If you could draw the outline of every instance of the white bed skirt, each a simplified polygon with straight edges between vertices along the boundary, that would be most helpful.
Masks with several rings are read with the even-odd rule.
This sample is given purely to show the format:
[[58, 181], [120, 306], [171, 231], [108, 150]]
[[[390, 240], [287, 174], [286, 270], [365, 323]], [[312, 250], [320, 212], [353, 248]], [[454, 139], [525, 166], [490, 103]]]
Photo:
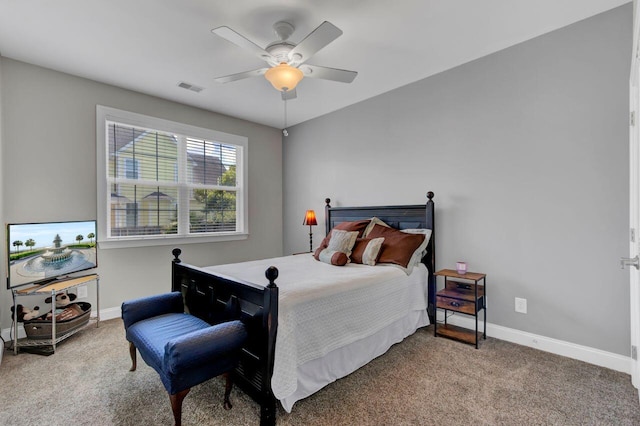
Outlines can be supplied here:
[[419, 328], [430, 324], [426, 310], [411, 312], [403, 318], [396, 321], [372, 335], [330, 352], [323, 357], [306, 362], [297, 368], [298, 384], [296, 391], [280, 401], [284, 409], [290, 413], [296, 402], [311, 395], [330, 383], [351, 373], [387, 351], [392, 345], [398, 343], [415, 332]]

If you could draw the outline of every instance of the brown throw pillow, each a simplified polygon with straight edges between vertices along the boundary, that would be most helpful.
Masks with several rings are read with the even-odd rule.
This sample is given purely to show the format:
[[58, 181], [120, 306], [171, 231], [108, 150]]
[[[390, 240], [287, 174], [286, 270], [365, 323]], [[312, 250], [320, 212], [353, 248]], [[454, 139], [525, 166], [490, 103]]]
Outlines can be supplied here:
[[366, 238], [373, 238], [384, 237], [385, 239], [382, 245], [382, 249], [378, 259], [378, 263], [390, 263], [399, 265], [406, 269], [415, 251], [421, 245], [426, 236], [419, 234], [410, 234], [402, 232], [393, 228], [389, 228], [379, 225], [375, 225]]
[[357, 239], [352, 251], [350, 258], [353, 263], [369, 265], [374, 266], [378, 260], [384, 240], [384, 238], [369, 239], [367, 238], [360, 238], [362, 239]]

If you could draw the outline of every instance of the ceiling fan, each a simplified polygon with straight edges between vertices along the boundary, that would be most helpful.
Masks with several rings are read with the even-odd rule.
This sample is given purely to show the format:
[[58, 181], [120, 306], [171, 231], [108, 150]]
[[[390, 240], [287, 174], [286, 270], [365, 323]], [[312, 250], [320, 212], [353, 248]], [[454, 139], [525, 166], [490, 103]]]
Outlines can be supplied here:
[[277, 90], [281, 91], [283, 100], [294, 99], [296, 95], [295, 87], [303, 77], [317, 78], [347, 83], [352, 83], [358, 72], [312, 65], [306, 63], [313, 55], [344, 33], [339, 28], [327, 21], [323, 22], [300, 42], [296, 45], [287, 40], [296, 28], [286, 21], [279, 21], [272, 26], [279, 39], [271, 43], [264, 49], [230, 28], [225, 26], [212, 29], [213, 33], [250, 52], [266, 62], [270, 67], [263, 68], [216, 78], [215, 82], [226, 83], [252, 77], [264, 75]]

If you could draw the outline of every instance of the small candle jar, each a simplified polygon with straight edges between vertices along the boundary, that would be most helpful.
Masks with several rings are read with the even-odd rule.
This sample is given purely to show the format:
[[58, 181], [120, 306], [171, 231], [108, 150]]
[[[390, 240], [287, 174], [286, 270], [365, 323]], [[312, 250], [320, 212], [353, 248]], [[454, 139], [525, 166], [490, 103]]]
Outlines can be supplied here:
[[462, 275], [466, 274], [467, 270], [467, 266], [466, 262], [456, 262], [456, 270], [458, 274]]

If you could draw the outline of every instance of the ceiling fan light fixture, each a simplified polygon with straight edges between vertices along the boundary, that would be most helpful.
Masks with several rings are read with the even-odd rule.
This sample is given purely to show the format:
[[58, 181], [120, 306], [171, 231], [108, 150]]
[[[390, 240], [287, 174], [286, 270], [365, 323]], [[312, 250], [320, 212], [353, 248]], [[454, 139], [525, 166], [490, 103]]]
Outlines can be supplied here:
[[294, 89], [304, 76], [303, 72], [300, 69], [292, 67], [284, 62], [276, 66], [271, 68], [264, 74], [266, 79], [271, 83], [276, 90], [281, 91], [290, 91]]

